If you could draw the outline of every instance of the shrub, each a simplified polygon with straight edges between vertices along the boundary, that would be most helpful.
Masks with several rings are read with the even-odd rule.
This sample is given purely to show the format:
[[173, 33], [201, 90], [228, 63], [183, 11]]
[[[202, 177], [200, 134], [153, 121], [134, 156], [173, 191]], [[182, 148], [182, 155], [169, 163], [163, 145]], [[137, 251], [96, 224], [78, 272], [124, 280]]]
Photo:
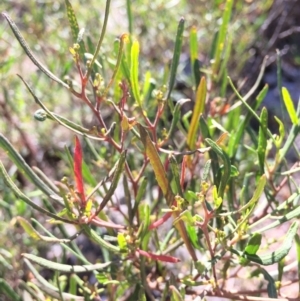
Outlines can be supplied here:
[[[249, 301], [258, 294], [272, 298], [278, 298], [286, 270], [286, 257], [295, 241], [299, 265], [299, 239], [297, 218], [300, 214], [298, 185], [293, 176], [300, 168], [290, 167], [285, 157], [299, 132], [300, 105], [296, 111], [286, 88], [282, 88], [282, 97], [293, 126], [287, 136], [282, 122], [277, 118], [279, 133], [274, 135], [268, 128], [268, 112], [266, 108], [256, 113], [269, 88], [265, 86], [250, 106], [247, 101], [254, 92], [254, 88], [245, 96], [241, 95], [227, 74], [232, 42], [229, 31], [233, 0], [224, 1], [222, 22], [212, 48], [212, 59], [205, 70], [199, 66], [197, 28], [191, 27], [189, 53], [194, 95], [193, 109], [185, 113], [182, 108], [192, 101], [186, 98], [176, 99], [174, 93], [183, 40], [185, 20], [180, 18], [175, 39], [171, 66], [166, 66], [163, 76], [155, 76], [155, 72], [144, 72], [146, 58], [140, 58], [140, 44], [132, 34], [123, 34], [111, 46], [111, 55], [105, 59], [101, 55], [109, 15], [110, 1], [106, 2], [105, 14], [99, 39], [95, 47], [79, 28], [74, 9], [70, 2], [66, 0], [67, 15], [74, 42], [69, 49], [76, 69], [65, 79], [58, 77], [38, 60], [7, 13], [3, 13], [16, 38], [32, 62], [51, 80], [62, 86], [73, 99], [80, 100], [83, 114], [93, 117], [93, 124], [58, 113], [66, 110], [63, 103], [55, 103], [59, 108], [50, 109], [23, 76], [19, 77], [40, 109], [33, 115], [39, 122], [59, 124], [74, 138], [73, 149], [66, 147], [60, 155], [69, 169], [64, 168], [66, 176], [52, 180], [40, 169], [28, 165], [19, 152], [4, 135], [0, 135], [0, 146], [18, 169], [39, 191], [33, 195], [26, 187], [19, 188], [4, 164], [0, 164], [2, 178], [5, 183], [5, 197], [1, 204], [4, 210], [12, 200], [18, 203], [17, 213], [33, 210], [30, 220], [18, 215], [15, 219], [31, 239], [24, 244], [30, 245], [32, 241], [61, 245], [63, 253], [53, 261], [36, 251], [22, 253], [22, 261], [30, 273], [13, 289], [3, 273], [0, 283], [4, 295], [14, 300], [47, 300], [101, 300], [100, 296], [112, 300], [187, 300], [197, 297], [213, 296], [238, 300], [247, 297]], [[99, 258], [92, 263], [80, 248], [78, 239], [84, 235], [99, 248]], [[277, 237], [271, 232], [273, 242], [264, 234], [271, 229], [279, 229], [285, 222], [288, 226], [287, 234]], [[238, 100], [234, 104], [224, 100], [228, 84]], [[11, 269], [10, 257], [14, 251], [3, 249], [3, 262]], [[130, 1], [127, 1], [129, 32], [133, 27]], [[259, 123], [259, 132], [253, 131], [248, 123], [254, 117]], [[251, 280], [254, 290], [245, 290], [242, 280]], [[255, 286], [254, 278], [261, 274], [266, 282]], [[228, 282], [239, 279], [241, 286], [233, 290]], [[96, 283], [91, 285], [82, 274], [95, 276]], [[71, 254], [77, 262], [65, 262], [66, 254]], [[277, 271], [265, 269], [269, 265], [278, 265]], [[45, 270], [53, 271], [50, 277], [42, 277]], [[70, 225], [76, 230], [74, 235], [69, 234]]]

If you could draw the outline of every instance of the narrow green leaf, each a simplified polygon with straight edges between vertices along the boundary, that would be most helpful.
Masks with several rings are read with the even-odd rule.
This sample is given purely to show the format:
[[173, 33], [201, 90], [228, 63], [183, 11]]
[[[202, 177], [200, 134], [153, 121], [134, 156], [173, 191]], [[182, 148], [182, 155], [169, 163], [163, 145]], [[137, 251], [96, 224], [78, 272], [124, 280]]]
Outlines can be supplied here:
[[262, 255], [252, 255], [245, 253], [244, 252], [243, 257], [251, 261], [264, 265], [270, 265], [276, 263], [277, 263], [285, 257], [289, 252], [292, 246], [293, 241], [298, 229], [299, 223], [298, 221], [294, 221], [290, 227], [288, 231], [284, 241], [280, 247], [278, 249], [271, 253]]
[[5, 17], [9, 24], [15, 36], [19, 42], [21, 46], [27, 55], [36, 66], [45, 74], [51, 79], [59, 83], [66, 88], [69, 89], [70, 87], [51, 72], [42, 64], [40, 63], [38, 59], [36, 59], [34, 55], [30, 49], [27, 43], [21, 34], [18, 28], [14, 22], [11, 19], [7, 13], [3, 12], [2, 15]]
[[264, 107], [263, 106], [260, 117], [260, 123], [258, 141], [258, 146], [257, 150], [259, 165], [260, 169], [260, 173], [263, 174], [264, 172], [265, 160], [267, 144], [267, 139], [266, 135], [268, 126], [268, 112], [266, 108]]
[[274, 118], [278, 124], [279, 126], [279, 137], [278, 135], [275, 139], [275, 144], [276, 148], [280, 149], [279, 148], [281, 147], [285, 134], [285, 128], [283, 123], [280, 119], [275, 116], [274, 117]]
[[219, 147], [217, 143], [212, 140], [208, 138], [205, 139], [205, 140], [211, 147], [213, 151], [215, 151], [218, 156], [223, 160], [224, 166], [223, 171], [223, 175], [221, 178], [221, 179], [218, 190], [218, 194], [222, 199], [224, 196], [224, 194], [227, 183], [230, 178], [231, 164], [230, 160], [228, 156], [225, 151], [224, 151]]
[[111, 78], [106, 88], [105, 89], [104, 94], [105, 96], [108, 92], [110, 88], [115, 80], [120, 69], [121, 64], [123, 55], [124, 44], [127, 39], [127, 35], [125, 35], [123, 34], [120, 39], [119, 44], [117, 56], [117, 61], [114, 68], [112, 77]]
[[257, 187], [256, 188], [251, 199], [243, 206], [238, 209], [238, 210], [230, 212], [225, 213], [221, 213], [218, 215], [222, 216], [225, 216], [234, 215], [240, 212], [242, 212], [251, 207], [257, 202], [261, 195], [263, 191], [266, 184], [266, 175], [262, 175], [258, 181]]
[[180, 182], [180, 175], [178, 167], [178, 164], [176, 159], [175, 156], [171, 155], [169, 159], [170, 161], [172, 173], [173, 178], [175, 181], [177, 193], [182, 197], [183, 197], [183, 193]]
[[246, 247], [245, 246], [244, 252], [251, 255], [255, 255], [260, 247], [261, 243], [262, 235], [258, 233], [254, 233], [249, 240]]
[[128, 21], [128, 30], [131, 36], [133, 33], [133, 23], [132, 8], [132, 4], [130, 0], [126, 0], [126, 6]]
[[199, 125], [199, 119], [202, 114], [203, 114], [205, 106], [206, 96], [206, 82], [205, 77], [202, 77], [196, 93], [195, 108], [194, 106], [193, 112], [192, 119], [189, 127], [187, 139], [187, 144], [188, 146], [191, 150], [195, 148], [196, 140], [196, 135]]
[[139, 72], [138, 70], [139, 66], [139, 43], [138, 41], [134, 41], [132, 44], [131, 51], [131, 64], [130, 75], [130, 79], [132, 90], [132, 92], [136, 102], [137, 102], [140, 107], [141, 107], [142, 104], [140, 96], [139, 86], [139, 82], [138, 78]]
[[169, 129], [169, 131], [167, 135], [167, 138], [171, 137], [175, 129], [178, 122], [179, 122], [181, 114], [181, 110], [180, 110], [182, 105], [190, 101], [190, 99], [179, 99], [181, 100], [177, 101], [174, 109], [172, 114], [172, 118], [171, 125]]
[[84, 230], [88, 237], [92, 240], [97, 244], [98, 244], [109, 251], [116, 253], [118, 253], [120, 252], [120, 248], [117, 246], [111, 244], [100, 236], [92, 229], [87, 225], [82, 225], [83, 230]]
[[174, 301], [183, 301], [182, 295], [181, 294], [178, 290], [174, 285], [170, 285], [170, 288], [169, 288], [171, 292], [171, 300]]
[[201, 181], [207, 181], [208, 178], [211, 165], [211, 160], [208, 160], [205, 164], [203, 171], [203, 175], [202, 176]]
[[193, 70], [193, 74], [194, 80], [195, 90], [198, 86], [200, 81], [200, 76], [199, 78], [200, 73], [199, 69], [200, 69], [198, 58], [198, 47], [197, 34], [197, 30], [195, 26], [193, 26], [190, 31], [190, 51], [191, 65]]
[[269, 90], [269, 88], [268, 84], [265, 84], [263, 88], [259, 93], [256, 98], [255, 106], [254, 108], [255, 110], [260, 106], [262, 102], [265, 98]]
[[31, 237], [36, 240], [41, 240], [46, 242], [55, 243], [67, 243], [71, 241], [68, 239], [59, 239], [55, 237], [50, 237], [42, 235], [36, 231], [28, 221], [23, 218], [19, 216], [18, 215], [17, 220], [26, 232]]
[[[18, 168], [22, 174], [28, 178], [33, 183], [44, 193], [51, 198], [62, 204], [62, 198], [59, 196], [39, 178], [25, 161], [6, 138], [3, 134], [0, 133], [0, 147], [7, 153], [9, 157]], [[4, 175], [4, 167], [1, 163], [2, 169], [2, 175]], [[10, 179], [10, 178], [7, 174], [6, 180]]]
[[227, 32], [232, 10], [233, 2], [235, 1], [231, 0], [226, 0], [226, 2], [222, 18], [222, 24], [219, 31], [218, 35], [214, 57], [213, 68], [213, 74], [216, 75], [218, 74], [221, 59], [225, 45], [226, 41]]
[[[49, 295], [50, 296], [57, 299], [61, 299], [61, 296], [57, 287], [54, 286], [44, 279], [40, 274], [34, 267], [28, 259], [24, 258], [24, 261], [27, 266], [34, 276], [35, 278], [34, 284], [42, 291]], [[85, 301], [84, 297], [82, 297], [66, 293], [62, 293], [62, 295], [65, 301]]]
[[69, 265], [58, 263], [36, 256], [32, 254], [23, 253], [22, 256], [27, 259], [45, 268], [65, 273], [84, 273], [96, 270], [101, 270], [105, 269], [111, 265], [111, 262], [103, 263], [99, 263], [91, 265]]
[[173, 89], [175, 82], [176, 77], [177, 69], [179, 62], [181, 51], [183, 37], [184, 25], [184, 18], [181, 18], [178, 25], [175, 43], [171, 68], [169, 80], [168, 90], [166, 98], [169, 104], [171, 109], [173, 109], [173, 105], [171, 101], [170, 100], [171, 93]]
[[32, 201], [25, 195], [22, 193], [9, 176], [3, 165], [1, 161], [0, 162], [0, 173], [2, 176], [7, 186], [14, 192], [16, 196], [26, 203], [34, 209], [48, 216], [60, 221], [67, 223], [74, 223], [76, 222], [72, 221], [62, 218], [59, 216], [43, 208], [36, 204]]
[[7, 300], [19, 301], [23, 300], [22, 299], [14, 290], [4, 279], [0, 278], [0, 291], [10, 299]]
[[286, 87], [282, 87], [282, 92], [283, 100], [285, 104], [287, 111], [289, 115], [290, 119], [294, 125], [298, 125], [299, 122], [295, 108], [289, 92]]
[[[209, 151], [209, 156], [211, 160], [211, 166], [213, 174], [214, 181], [215, 185], [219, 186], [220, 180], [218, 174], [220, 166], [219, 168], [218, 156], [212, 149], [210, 150]], [[207, 138], [211, 138], [211, 137], [208, 126], [203, 116], [200, 116], [200, 129], [203, 139]]]
[[263, 274], [266, 281], [268, 281], [267, 289], [268, 293], [268, 297], [271, 298], [277, 299], [278, 297], [277, 291], [274, 279], [271, 276], [266, 270], [261, 268], [260, 270], [262, 274]]
[[104, 19], [102, 27], [100, 36], [94, 53], [93, 58], [92, 58], [86, 75], [86, 79], [88, 79], [93, 70], [93, 66], [97, 58], [100, 51], [101, 46], [106, 32], [106, 29], [108, 21], [109, 12], [110, 8], [111, 0], [106, 0], [106, 3], [104, 15]]

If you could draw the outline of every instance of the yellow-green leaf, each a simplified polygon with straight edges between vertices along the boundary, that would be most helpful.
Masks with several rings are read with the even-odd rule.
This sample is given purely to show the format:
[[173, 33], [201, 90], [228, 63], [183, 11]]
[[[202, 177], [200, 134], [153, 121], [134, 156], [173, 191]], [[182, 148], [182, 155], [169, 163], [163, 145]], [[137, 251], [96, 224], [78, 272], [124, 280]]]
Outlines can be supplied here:
[[71, 241], [68, 239], [59, 239], [55, 237], [52, 237], [44, 236], [37, 232], [28, 221], [23, 218], [19, 216], [18, 215], [17, 220], [22, 227], [29, 236], [36, 240], [41, 240], [47, 242], [51, 242], [66, 243]]
[[287, 111], [291, 120], [294, 125], [297, 125], [298, 123], [298, 119], [297, 114], [295, 109], [294, 104], [291, 98], [290, 94], [287, 89], [288, 88], [283, 87], [282, 90], [283, 101], [284, 101]]
[[192, 117], [191, 122], [189, 128], [187, 139], [187, 144], [190, 149], [194, 149], [195, 147], [196, 139], [196, 135], [199, 125], [199, 120], [201, 115], [204, 111], [206, 98], [206, 82], [205, 77], [202, 77], [199, 85], [197, 89], [196, 96], [195, 106], [194, 108]]

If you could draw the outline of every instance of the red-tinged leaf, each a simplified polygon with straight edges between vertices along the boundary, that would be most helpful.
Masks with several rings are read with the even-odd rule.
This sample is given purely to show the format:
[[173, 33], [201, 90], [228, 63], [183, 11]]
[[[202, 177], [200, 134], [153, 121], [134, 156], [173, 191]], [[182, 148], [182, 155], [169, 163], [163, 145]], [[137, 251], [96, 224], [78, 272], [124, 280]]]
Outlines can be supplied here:
[[83, 155], [82, 154], [82, 150], [79, 139], [75, 135], [75, 142], [74, 161], [74, 170], [76, 186], [76, 189], [80, 198], [82, 202], [82, 204], [83, 206], [86, 202], [84, 191], [83, 179], [82, 174], [82, 159]]
[[180, 262], [180, 259], [177, 258], [172, 256], [164, 255], [159, 255], [144, 251], [144, 250], [139, 249], [137, 250], [139, 254], [146, 257], [151, 259], [160, 261], [164, 262], [168, 262], [175, 263]]
[[172, 212], [169, 212], [167, 213], [162, 217], [156, 221], [152, 223], [149, 227], [149, 230], [153, 230], [153, 229], [157, 228], [164, 223], [172, 216]]

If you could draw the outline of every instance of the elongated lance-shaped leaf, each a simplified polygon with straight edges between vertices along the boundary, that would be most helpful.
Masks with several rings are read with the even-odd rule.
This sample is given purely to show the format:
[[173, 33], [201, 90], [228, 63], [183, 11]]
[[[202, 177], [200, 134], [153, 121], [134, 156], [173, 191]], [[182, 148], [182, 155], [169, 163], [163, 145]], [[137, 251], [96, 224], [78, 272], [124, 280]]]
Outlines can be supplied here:
[[283, 87], [282, 90], [282, 94], [283, 100], [290, 118], [293, 124], [296, 125], [299, 123], [299, 122], [296, 111], [294, 106], [293, 99], [292, 101], [289, 91], [288, 92], [287, 88]]
[[11, 159], [21, 172], [25, 176], [30, 179], [30, 181], [36, 185], [41, 191], [54, 200], [61, 204], [63, 199], [59, 196], [39, 178], [21, 156], [14, 148], [8, 140], [0, 133], [0, 146], [8, 155], [10, 159]]
[[51, 284], [43, 278], [40, 274], [34, 267], [28, 259], [24, 258], [24, 261], [26, 265], [35, 277], [34, 282], [35, 285], [42, 291], [46, 293], [50, 296], [59, 300], [62, 297], [64, 298], [64, 301], [85, 301], [84, 297], [82, 297], [66, 293], [62, 293], [62, 296], [59, 293], [59, 289]]
[[[240, 124], [235, 134], [231, 135], [229, 145], [228, 153], [230, 157], [230, 158], [234, 158], [238, 149], [238, 146], [244, 133], [245, 128], [249, 123], [251, 119], [252, 115], [250, 111], [248, 111], [246, 116]], [[260, 92], [256, 98], [253, 108], [255, 112], [266, 96], [268, 92], [269, 88], [267, 84], [266, 84]], [[233, 110], [230, 114], [231, 114], [235, 113], [234, 112]]]
[[266, 175], [262, 175], [258, 181], [257, 187], [256, 188], [251, 199], [243, 206], [238, 209], [238, 210], [230, 212], [222, 213], [218, 214], [221, 216], [225, 216], [234, 215], [240, 212], [244, 211], [255, 204], [258, 200], [262, 194], [264, 190], [264, 188], [266, 184]]
[[92, 72], [94, 64], [100, 51], [101, 46], [104, 38], [108, 21], [109, 12], [110, 8], [111, 0], [106, 0], [106, 5], [104, 15], [104, 19], [102, 28], [100, 36], [97, 44], [96, 49], [92, 58], [90, 62], [88, 70], [86, 76], [86, 78], [87, 80]]
[[268, 120], [268, 112], [266, 108], [264, 106], [263, 108], [260, 117], [260, 124], [258, 140], [258, 147], [257, 151], [259, 164], [260, 169], [260, 173], [263, 174], [264, 172], [265, 159], [266, 153], [267, 143], [267, 139], [266, 134], [267, 136]]
[[177, 160], [176, 160], [175, 156], [171, 155], [170, 158], [169, 157], [172, 172], [173, 178], [175, 181], [176, 186], [178, 194], [183, 197], [183, 193], [180, 182], [180, 176], [178, 166]]
[[92, 229], [87, 225], [82, 225], [82, 228], [89, 238], [97, 244], [111, 252], [118, 253], [120, 253], [120, 248], [117, 246], [111, 244], [106, 240], [105, 240], [100, 236]]
[[[154, 145], [148, 133], [142, 125], [138, 124], [139, 131], [142, 142], [144, 146], [146, 155], [149, 159], [159, 186], [161, 189], [166, 199], [168, 205], [170, 208], [173, 204], [175, 197], [173, 193], [169, 184], [165, 170]], [[197, 262], [197, 257], [194, 249], [190, 241], [184, 224], [181, 219], [175, 226], [179, 232], [193, 260]], [[179, 212], [173, 212], [174, 220], [179, 216]]]
[[[251, 113], [252, 116], [260, 122], [260, 118], [257, 114], [246, 101], [244, 97], [243, 98], [237, 90], [232, 81], [230, 77], [227, 77], [230, 85], [235, 93], [236, 95], [246, 107], [249, 113]], [[268, 128], [267, 133], [268, 135], [272, 140], [275, 144], [275, 139], [272, 134], [270, 130]]]
[[264, 276], [265, 280], [268, 281], [267, 290], [269, 299], [270, 298], [272, 298], [277, 299], [278, 297], [277, 291], [274, 279], [271, 276], [265, 269], [261, 268], [261, 272]]
[[21, 34], [18, 28], [14, 22], [12, 20], [7, 13], [6, 14], [5, 12], [1, 14], [5, 17], [9, 24], [15, 36], [19, 42], [21, 46], [33, 63], [45, 74], [51, 79], [59, 83], [66, 88], [69, 89], [70, 87], [65, 83], [57, 77], [50, 71], [41, 63], [39, 61], [34, 55], [30, 49], [27, 43]]
[[8, 174], [3, 165], [1, 161], [0, 162], [0, 173], [2, 177], [3, 177], [6, 184], [12, 190], [16, 196], [22, 200], [27, 204], [36, 210], [46, 215], [55, 219], [55, 220], [59, 220], [66, 223], [76, 223], [73, 221], [71, 221], [56, 215], [53, 213], [36, 204], [32, 201], [24, 194], [23, 194], [15, 184]]
[[193, 73], [194, 83], [195, 90], [196, 90], [200, 82], [200, 66], [198, 58], [198, 47], [197, 34], [197, 30], [195, 26], [193, 26], [190, 31], [190, 49], [191, 65]]
[[[74, 42], [78, 43], [80, 45], [80, 49], [79, 49], [81, 56], [81, 58], [84, 58], [84, 53], [86, 52], [84, 43], [80, 37], [79, 36], [79, 32], [80, 32], [76, 16], [72, 6], [69, 0], [65, 0], [65, 4], [67, 9], [67, 13], [69, 24], [71, 29]], [[77, 39], [79, 38], [80, 40]]]
[[173, 105], [171, 101], [170, 100], [171, 93], [173, 89], [175, 82], [176, 75], [180, 57], [182, 44], [184, 27], [184, 22], [185, 22], [184, 18], [181, 18], [178, 25], [175, 43], [171, 68], [169, 80], [169, 85], [167, 94], [166, 99], [168, 102], [171, 109], [173, 110]]
[[[72, 129], [76, 130], [77, 131], [82, 134], [90, 134], [92, 130], [85, 128], [69, 120], [64, 117], [57, 114], [53, 112], [50, 112], [50, 114], [43, 109], [38, 109], [34, 114], [34, 118], [39, 121], [42, 122], [46, 120], [47, 119], [56, 121], [57, 119], [59, 120], [61, 125], [65, 125]], [[54, 118], [52, 117], [54, 114]]]
[[81, 200], [81, 204], [83, 207], [86, 203], [85, 195], [84, 190], [84, 184], [82, 174], [82, 150], [81, 145], [79, 140], [76, 135], [75, 137], [75, 141], [74, 160], [74, 173], [76, 185], [76, 189]]
[[0, 278], [0, 291], [10, 299], [8, 300], [21, 301], [22, 299], [14, 290], [11, 286], [11, 285], [7, 283], [4, 279]]
[[227, 0], [225, 6], [222, 18], [222, 24], [219, 31], [216, 46], [214, 58], [213, 69], [213, 74], [216, 75], [219, 70], [220, 63], [225, 44], [226, 40], [226, 35], [231, 15], [233, 3], [235, 1], [231, 0]]
[[36, 256], [32, 254], [23, 253], [22, 256], [27, 259], [45, 268], [61, 272], [68, 273], [83, 273], [92, 271], [97, 270], [103, 270], [110, 266], [111, 262], [104, 263], [100, 263], [89, 265], [70, 265], [58, 263]]
[[218, 194], [222, 199], [224, 196], [224, 194], [227, 183], [230, 178], [231, 164], [230, 160], [227, 154], [223, 151], [219, 145], [212, 140], [208, 138], [205, 138], [206, 142], [210, 145], [213, 151], [215, 151], [218, 156], [223, 160], [224, 166], [223, 170], [223, 174], [221, 178], [218, 190]]
[[255, 255], [260, 247], [262, 238], [262, 235], [259, 233], [254, 233], [249, 240], [246, 247], [245, 246], [244, 252], [251, 255]]
[[179, 99], [181, 100], [177, 101], [174, 109], [172, 115], [172, 120], [171, 125], [169, 129], [167, 136], [166, 140], [167, 139], [172, 136], [172, 134], [174, 131], [178, 122], [179, 122], [181, 114], [181, 112], [180, 110], [182, 105], [191, 100], [189, 99]]
[[123, 54], [124, 44], [128, 37], [126, 34], [123, 34], [120, 39], [119, 42], [118, 52], [117, 56], [117, 60], [116, 64], [114, 68], [113, 74], [106, 88], [105, 89], [104, 94], [105, 96], [108, 92], [113, 83], [116, 78], [117, 75], [119, 71], [122, 60]]
[[31, 237], [36, 240], [40, 240], [45, 242], [54, 243], [66, 243], [70, 242], [70, 239], [60, 239], [55, 237], [51, 237], [42, 235], [36, 230], [33, 227], [27, 220], [19, 216], [18, 215], [17, 220], [26, 232]]
[[205, 77], [202, 77], [199, 85], [197, 89], [196, 95], [195, 106], [193, 110], [193, 113], [191, 121], [188, 132], [187, 140], [187, 144], [188, 146], [191, 150], [195, 148], [196, 140], [196, 135], [199, 125], [199, 121], [201, 114], [203, 114], [205, 106], [206, 96], [206, 82]]
[[130, 79], [133, 96], [134, 96], [135, 100], [141, 108], [142, 103], [141, 102], [139, 87], [138, 75], [139, 59], [139, 43], [138, 41], [134, 41], [132, 44], [131, 49], [131, 62]]
[[260, 255], [243, 253], [232, 249], [231, 251], [236, 254], [250, 261], [258, 263], [262, 265], [271, 265], [275, 263], [277, 263], [285, 257], [289, 252], [292, 246], [294, 238], [298, 230], [299, 225], [299, 221], [294, 221], [290, 227], [287, 233], [284, 241], [280, 247], [271, 253]]

